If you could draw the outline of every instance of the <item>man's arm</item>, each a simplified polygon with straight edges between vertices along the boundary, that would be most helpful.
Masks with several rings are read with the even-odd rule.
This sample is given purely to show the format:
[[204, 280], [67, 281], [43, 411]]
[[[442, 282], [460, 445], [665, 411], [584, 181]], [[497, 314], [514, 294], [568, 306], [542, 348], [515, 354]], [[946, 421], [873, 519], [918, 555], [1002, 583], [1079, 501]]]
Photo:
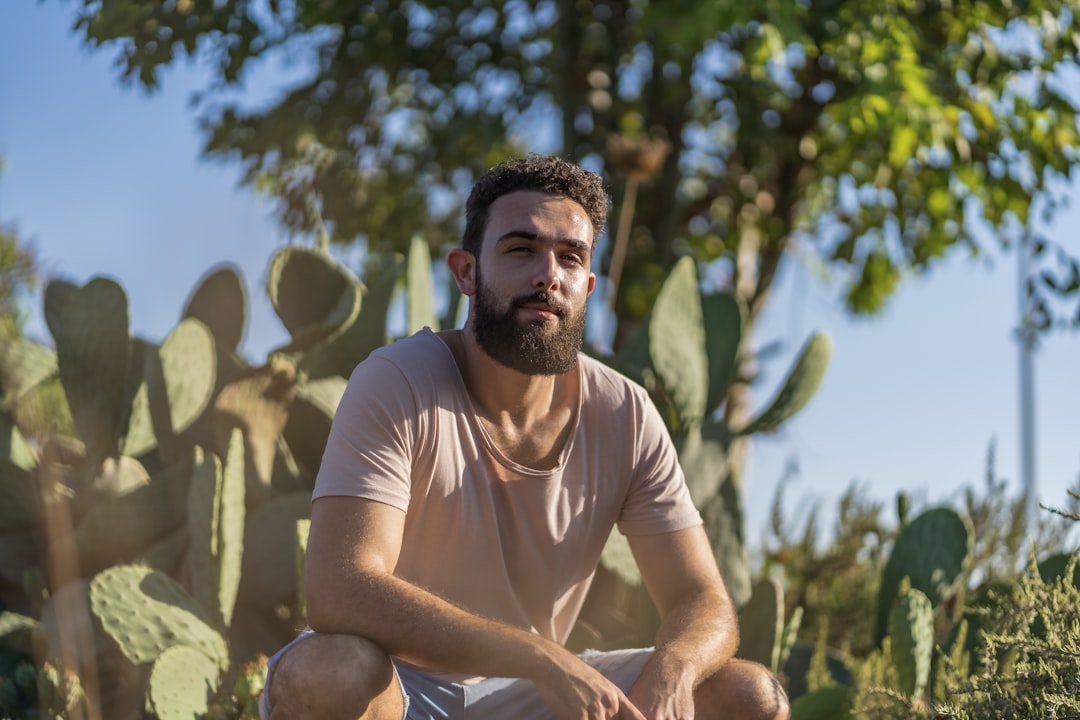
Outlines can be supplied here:
[[561, 718], [609, 718], [617, 710], [621, 718], [645, 720], [612, 683], [562, 647], [531, 632], [477, 616], [393, 574], [401, 547], [405, 514], [399, 509], [375, 501], [346, 497], [324, 497], [314, 501], [305, 568], [305, 594], [309, 625], [319, 633], [340, 633], [361, 636], [379, 645], [389, 654], [428, 668], [487, 676], [521, 677], [532, 680], [544, 702]]
[[661, 622], [656, 638], [656, 652], [631, 690], [630, 700], [650, 718], [674, 718], [693, 717], [693, 690], [734, 656], [738, 643], [738, 629], [735, 609], [717, 568], [711, 547], [701, 525], [689, 529], [665, 534], [628, 536], [628, 540], [648, 591], [660, 614]]

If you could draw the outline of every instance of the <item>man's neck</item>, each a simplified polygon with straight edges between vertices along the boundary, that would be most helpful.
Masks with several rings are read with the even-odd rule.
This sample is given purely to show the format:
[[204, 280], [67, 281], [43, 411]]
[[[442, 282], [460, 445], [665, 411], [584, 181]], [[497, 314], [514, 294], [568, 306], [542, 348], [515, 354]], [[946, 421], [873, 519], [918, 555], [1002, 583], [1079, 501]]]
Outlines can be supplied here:
[[480, 347], [470, 329], [466, 328], [447, 338], [478, 415], [478, 420], [501, 453], [522, 465], [540, 470], [556, 467], [575, 424], [580, 380], [577, 370], [554, 376], [533, 376], [524, 374], [498, 363]]
[[495, 360], [482, 349], [469, 326], [457, 333], [454, 354], [466, 386], [477, 409], [487, 421], [503, 426], [512, 425], [520, 431], [527, 431], [536, 423], [556, 412], [567, 409], [572, 403], [577, 369], [562, 375], [528, 375], [508, 367]]

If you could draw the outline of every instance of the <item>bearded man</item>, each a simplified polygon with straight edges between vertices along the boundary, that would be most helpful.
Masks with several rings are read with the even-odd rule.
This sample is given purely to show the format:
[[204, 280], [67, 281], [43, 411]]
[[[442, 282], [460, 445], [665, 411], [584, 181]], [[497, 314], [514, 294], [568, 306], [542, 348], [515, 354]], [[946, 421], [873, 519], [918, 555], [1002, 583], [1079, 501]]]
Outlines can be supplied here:
[[[778, 720], [788, 717], [787, 699], [775, 677], [761, 665], [734, 659], [738, 637], [736, 617], [662, 420], [643, 388], [581, 353], [586, 303], [596, 284], [590, 261], [608, 213], [609, 199], [600, 177], [562, 159], [532, 155], [494, 167], [480, 178], [467, 201], [463, 247], [450, 252], [448, 266], [470, 305], [464, 329], [437, 333], [427, 329], [375, 352], [355, 368], [337, 412], [315, 486], [304, 579], [309, 628], [272, 658], [261, 709], [264, 719], [373, 720], [513, 720], [622, 718], [626, 720]], [[581, 607], [608, 537], [615, 525], [625, 534], [661, 621], [654, 648], [573, 654], [563, 646]]]

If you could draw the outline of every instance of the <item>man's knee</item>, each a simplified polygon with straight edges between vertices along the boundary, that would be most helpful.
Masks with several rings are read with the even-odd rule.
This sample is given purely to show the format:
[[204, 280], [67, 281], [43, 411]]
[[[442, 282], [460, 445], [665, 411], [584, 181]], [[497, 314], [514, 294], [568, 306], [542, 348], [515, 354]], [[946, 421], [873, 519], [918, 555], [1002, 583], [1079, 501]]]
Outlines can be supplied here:
[[363, 638], [347, 635], [313, 635], [298, 642], [284, 652], [275, 665], [266, 690], [269, 694], [271, 718], [328, 718], [352, 720], [363, 717], [394, 717], [395, 707], [402, 704], [390, 659], [382, 649]]
[[[788, 699], [778, 679], [765, 667], [755, 662], [733, 659], [727, 663], [713, 676], [700, 687], [696, 697], [698, 716], [703, 719], [716, 717], [735, 718], [739, 720], [787, 720], [790, 716]], [[718, 712], [722, 707], [726, 711]]]

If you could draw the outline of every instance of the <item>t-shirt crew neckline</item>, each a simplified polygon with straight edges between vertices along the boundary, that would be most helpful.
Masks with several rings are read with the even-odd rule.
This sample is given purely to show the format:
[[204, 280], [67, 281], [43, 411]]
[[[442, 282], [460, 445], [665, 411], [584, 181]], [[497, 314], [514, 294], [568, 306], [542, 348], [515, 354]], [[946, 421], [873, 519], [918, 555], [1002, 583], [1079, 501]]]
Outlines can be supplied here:
[[538, 469], [521, 464], [506, 456], [498, 447], [480, 421], [478, 414], [453, 351], [443, 337], [429, 328], [423, 330], [438, 340], [440, 345], [449, 357], [460, 392], [468, 408], [468, 421], [471, 427], [480, 438], [486, 451], [497, 461], [506, 468], [517, 474], [541, 478], [560, 474], [565, 466], [577, 437], [582, 410], [584, 387], [582, 376], [582, 360], [580, 352], [574, 370], [577, 374], [576, 397], [576, 404], [571, 422], [572, 427], [560, 452], [558, 462], [552, 468]]

